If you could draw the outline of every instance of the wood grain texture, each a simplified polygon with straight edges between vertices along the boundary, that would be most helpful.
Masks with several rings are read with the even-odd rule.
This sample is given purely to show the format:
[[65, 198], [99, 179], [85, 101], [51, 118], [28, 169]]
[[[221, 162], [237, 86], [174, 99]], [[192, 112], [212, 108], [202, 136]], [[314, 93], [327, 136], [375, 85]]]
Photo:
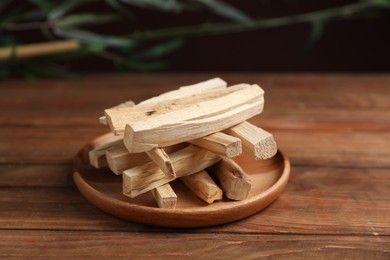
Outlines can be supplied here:
[[197, 173], [190, 175], [181, 177], [180, 179], [186, 186], [188, 188], [198, 197], [204, 201], [210, 204], [217, 200], [221, 200], [223, 196], [223, 192], [206, 171], [203, 170]]
[[203, 170], [220, 160], [220, 156], [201, 148], [192, 145], [169, 155], [171, 160], [172, 165], [175, 170], [176, 177], [168, 177], [154, 162], [146, 163], [124, 171], [122, 175], [123, 179], [123, 194], [132, 198], [169, 182], [176, 178], [192, 174]]
[[[338, 259], [349, 257], [356, 259], [366, 259], [374, 256], [377, 259], [389, 259], [389, 255], [390, 237], [374, 236], [369, 237], [353, 236], [325, 236], [281, 235], [275, 236], [266, 234], [262, 235], [245, 235], [219, 234], [217, 240], [215, 234], [180, 234], [148, 233], [144, 234], [116, 232], [84, 232], [38, 231], [32, 232], [10, 231], [4, 232], [0, 233], [3, 238], [0, 242], [0, 256], [5, 258], [18, 257], [37, 257], [44, 258], [51, 257], [61, 251], [61, 257], [78, 257], [82, 258], [93, 257], [113, 257], [122, 259], [137, 258], [153, 258], [157, 256], [166, 259], [176, 258], [187, 259], [201, 258], [224, 259], [228, 258], [237, 259], [279, 258], [298, 259], [321, 259], [325, 258]], [[16, 249], [15, 244], [19, 244]]]
[[240, 155], [242, 152], [242, 144], [240, 139], [223, 133], [222, 132], [218, 132], [207, 136], [202, 137], [197, 139], [191, 140], [189, 142], [197, 146], [201, 147], [217, 154], [231, 158]]
[[152, 190], [153, 197], [154, 197], [160, 209], [161, 208], [175, 209], [177, 202], [177, 196], [176, 194], [169, 183], [163, 185]]
[[241, 123], [223, 131], [230, 135], [239, 138], [242, 142], [244, 151], [249, 154], [253, 156], [257, 160], [264, 159], [268, 159], [272, 157], [276, 154], [277, 150], [277, 146], [272, 134], [246, 121]]
[[[194, 96], [178, 100], [168, 101], [165, 103], [158, 103], [157, 107], [141, 108], [141, 111], [136, 111], [134, 116], [127, 115], [135, 109], [130, 109], [123, 108], [121, 112], [116, 111], [110, 115], [106, 110], [106, 116], [111, 129], [116, 134], [120, 133], [125, 123], [124, 136], [124, 143], [130, 152], [143, 152], [159, 146], [167, 146], [187, 141], [208, 135], [230, 127], [248, 119], [262, 112], [264, 101], [263, 96], [264, 92], [258, 85], [240, 84], [225, 89], [207, 92]], [[122, 120], [125, 117], [126, 121]]]
[[390, 209], [390, 175], [390, 112], [390, 76], [385, 74], [247, 74], [219, 73], [218, 75], [230, 84], [245, 82], [259, 84], [264, 88], [266, 105], [263, 113], [249, 121], [272, 133], [280, 149], [288, 155], [293, 165], [291, 178], [284, 193], [277, 201], [261, 213], [235, 223], [203, 229], [179, 230], [155, 228], [122, 221], [99, 210], [82, 197], [71, 180], [71, 159], [90, 140], [106, 132], [108, 128], [98, 125], [97, 120], [103, 110], [130, 99], [136, 103], [170, 90], [214, 77], [210, 74], [109, 74], [87, 76], [83, 81], [47, 80], [32, 82], [9, 80], [0, 83], [0, 206], [0, 254], [2, 258], [38, 256], [44, 257], [61, 256], [113, 256], [154, 257], [165, 256], [190, 257], [217, 254], [216, 258], [225, 252], [229, 255], [256, 258], [263, 256], [313, 259], [317, 258], [388, 259], [390, 220], [386, 217]]

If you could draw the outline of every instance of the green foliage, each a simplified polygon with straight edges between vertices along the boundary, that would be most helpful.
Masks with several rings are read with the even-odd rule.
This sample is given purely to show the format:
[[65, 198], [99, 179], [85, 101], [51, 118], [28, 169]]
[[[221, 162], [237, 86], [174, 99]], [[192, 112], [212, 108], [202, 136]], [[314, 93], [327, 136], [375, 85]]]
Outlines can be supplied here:
[[[348, 19], [365, 16], [390, 7], [390, 0], [364, 0], [347, 5], [308, 13], [289, 16], [264, 19], [253, 19], [233, 6], [221, 0], [59, 0], [55, 1], [47, 0], [28, 0], [29, 4], [12, 4], [12, 0], [1, 0], [0, 5], [0, 48], [6, 47], [12, 49], [12, 55], [7, 61], [0, 61], [0, 78], [15, 76], [33, 80], [40, 76], [78, 78], [75, 74], [69, 73], [66, 66], [58, 65], [90, 56], [97, 56], [111, 62], [121, 71], [135, 70], [142, 71], [161, 70], [170, 65], [163, 61], [165, 57], [180, 48], [184, 43], [184, 39], [191, 37], [224, 33], [229, 33], [281, 26], [297, 23], [308, 23], [312, 24], [306, 47], [311, 48], [324, 32], [327, 22], [332, 19]], [[216, 23], [211, 22], [181, 27], [165, 28], [153, 31], [147, 30], [143, 31], [123, 32], [128, 35], [106, 35], [100, 34], [89, 28], [97, 29], [98, 25], [107, 24], [120, 19], [126, 19], [129, 23], [137, 19], [132, 12], [132, 8], [142, 8], [155, 11], [170, 13], [192, 12], [207, 10], [228, 20], [228, 22]], [[80, 44], [80, 48], [71, 52], [27, 59], [19, 59], [15, 55], [15, 46], [25, 44], [17, 35], [25, 31], [40, 32], [47, 40], [68, 39], [76, 39]], [[80, 8], [84, 10], [90, 6], [101, 2], [105, 3], [109, 11], [104, 13], [79, 12]]]
[[79, 27], [87, 25], [93, 25], [102, 24], [110, 22], [117, 20], [119, 20], [120, 16], [116, 14], [104, 14], [84, 13], [78, 13], [80, 14], [70, 15], [64, 17], [57, 22], [57, 26], [62, 28], [71, 27]]
[[254, 21], [249, 17], [249, 16], [232, 6], [228, 4], [221, 1], [215, 0], [198, 0], [195, 2], [198, 2], [204, 5], [217, 14], [237, 22], [250, 23]]

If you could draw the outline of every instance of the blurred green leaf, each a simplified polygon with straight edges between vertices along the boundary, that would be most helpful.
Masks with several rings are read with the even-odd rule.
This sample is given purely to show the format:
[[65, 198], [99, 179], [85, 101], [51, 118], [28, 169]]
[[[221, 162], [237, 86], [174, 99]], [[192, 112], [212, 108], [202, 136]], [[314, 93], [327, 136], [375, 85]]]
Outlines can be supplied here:
[[377, 4], [379, 6], [389, 8], [390, 6], [390, 0], [373, 0], [375, 4]]
[[154, 46], [145, 50], [136, 52], [132, 57], [132, 58], [141, 59], [156, 59], [161, 58], [173, 52], [179, 48], [183, 45], [183, 40], [181, 39], [173, 39], [175, 40], [168, 41]]
[[243, 23], [250, 23], [254, 21], [246, 14], [229, 4], [218, 0], [197, 0], [194, 2], [198, 2], [204, 5], [215, 13], [231, 20]]
[[62, 4], [58, 5], [51, 10], [48, 16], [50, 18], [48, 19], [54, 20], [58, 19], [62, 17], [67, 13], [73, 9], [79, 6], [90, 2], [94, 2], [98, 0], [66, 0], [68, 1], [63, 1]]
[[169, 12], [178, 12], [182, 11], [182, 7], [178, 0], [123, 0], [121, 1], [131, 5], [143, 8], [147, 8], [152, 9]]
[[305, 45], [305, 49], [307, 50], [312, 48], [317, 41], [319, 40], [322, 35], [323, 34], [326, 23], [326, 20], [322, 19], [314, 21], [311, 24], [311, 30]]
[[83, 13], [77, 13], [79, 14], [69, 15], [62, 18], [57, 22], [57, 26], [62, 27], [76, 27], [86, 25], [100, 24], [107, 23], [112, 21], [117, 20], [120, 18], [117, 14], [103, 14]]
[[27, 0], [31, 3], [39, 8], [39, 9], [48, 13], [53, 7], [53, 5], [52, 1], [46, 0]]
[[124, 6], [116, 0], [106, 0], [107, 4], [111, 6], [112, 8], [121, 13], [128, 17], [126, 18], [134, 19], [134, 15]]
[[125, 39], [120, 37], [96, 34], [88, 31], [76, 29], [68, 29], [56, 28], [52, 31], [58, 36], [65, 38], [78, 40], [80, 43], [89, 44], [99, 44], [103, 46], [118, 47], [132, 47], [136, 45], [134, 41], [129, 39]]

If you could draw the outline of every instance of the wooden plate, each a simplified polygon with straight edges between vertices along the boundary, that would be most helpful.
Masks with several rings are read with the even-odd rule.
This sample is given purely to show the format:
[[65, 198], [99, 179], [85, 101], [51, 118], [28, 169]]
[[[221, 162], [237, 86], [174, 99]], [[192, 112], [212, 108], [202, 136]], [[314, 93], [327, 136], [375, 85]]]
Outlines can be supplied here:
[[122, 178], [113, 174], [107, 169], [96, 169], [90, 166], [88, 160], [88, 152], [94, 145], [95, 139], [80, 151], [74, 159], [74, 172], [73, 176], [75, 183], [80, 191], [89, 201], [102, 210], [117, 217], [142, 224], [164, 227], [178, 227], [182, 228], [211, 226], [235, 221], [249, 216], [263, 209], [273, 202], [281, 194], [287, 183], [290, 171], [290, 161], [279, 151], [272, 159], [256, 161], [245, 154], [234, 158], [250, 177], [252, 181], [252, 186], [248, 198], [242, 201], [233, 201], [226, 199], [209, 205], [198, 198], [178, 180], [172, 181], [172, 186], [178, 197], [176, 209], [163, 209], [159, 208], [150, 192], [140, 195], [135, 198], [128, 198], [122, 194]]

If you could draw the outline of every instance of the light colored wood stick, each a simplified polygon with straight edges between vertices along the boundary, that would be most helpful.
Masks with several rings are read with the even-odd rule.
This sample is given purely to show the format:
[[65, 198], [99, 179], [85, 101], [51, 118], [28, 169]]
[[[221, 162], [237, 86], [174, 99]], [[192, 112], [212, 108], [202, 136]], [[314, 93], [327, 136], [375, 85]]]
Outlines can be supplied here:
[[276, 154], [277, 150], [277, 146], [272, 134], [248, 122], [244, 122], [225, 130], [223, 132], [241, 139], [243, 146], [244, 151], [255, 158], [256, 160], [263, 159], [268, 159], [272, 157]]
[[151, 161], [150, 157], [145, 153], [136, 153], [130, 154], [127, 149], [124, 145], [116, 147], [113, 147], [105, 151], [105, 155], [107, 162], [108, 166], [111, 170], [113, 172], [117, 175], [121, 175], [123, 172], [125, 170]]
[[[130, 154], [126, 147], [122, 144], [108, 149], [106, 151], [106, 156], [108, 167], [117, 175], [121, 175], [124, 170], [132, 168], [143, 164], [151, 161], [151, 158], [145, 153], [134, 153]], [[175, 152], [188, 146], [188, 144], [183, 143], [163, 148], [167, 154]]]
[[188, 141], [188, 142], [208, 150], [221, 155], [226, 156], [230, 158], [240, 155], [242, 153], [242, 149], [241, 140], [238, 138], [225, 134], [221, 132], [218, 132], [207, 136], [192, 140]]
[[140, 105], [151, 104], [174, 99], [178, 99], [186, 97], [203, 92], [203, 91], [220, 89], [225, 88], [227, 87], [227, 83], [223, 80], [220, 78], [214, 78], [206, 81], [200, 82], [192, 85], [184, 86], [180, 87], [179, 89], [167, 92], [160, 95], [143, 101], [138, 104]]
[[118, 136], [116, 136], [111, 133], [108, 133], [94, 140], [92, 144], [92, 148], [88, 153], [90, 165], [94, 166], [95, 168], [99, 168], [106, 167], [107, 165], [106, 157], [105, 152], [108, 148], [113, 147], [118, 145], [122, 145], [123, 147], [123, 138]]
[[55, 54], [77, 50], [79, 47], [79, 43], [75, 40], [61, 40], [57, 41], [54, 41], [41, 43], [27, 44], [15, 47], [15, 49], [8, 47], [0, 49], [0, 60], [6, 60], [11, 58], [14, 51], [15, 58], [19, 59], [26, 58]]
[[150, 150], [145, 153], [160, 167], [160, 168], [165, 175], [169, 178], [175, 178], [176, 176], [175, 172], [169, 157], [162, 147], [157, 147]]
[[259, 87], [255, 85], [238, 85], [240, 86], [227, 88], [230, 89], [231, 93], [209, 100], [194, 104], [190, 106], [180, 107], [177, 106], [173, 111], [164, 106], [165, 113], [154, 116], [151, 114], [146, 115], [144, 110], [142, 114], [138, 112], [133, 116], [127, 117], [124, 138], [125, 146], [132, 152], [138, 152], [147, 151], [156, 147], [166, 146], [202, 137], [225, 129], [237, 124], [262, 112], [263, 106], [263, 90]]
[[251, 181], [241, 168], [237, 163], [230, 159], [225, 157], [220, 161], [211, 167], [210, 166], [210, 170], [215, 174], [226, 197], [233, 200], [242, 200], [246, 199], [249, 193], [251, 186]]
[[[141, 123], [145, 121], [150, 125], [150, 121], [156, 124], [162, 120], [168, 120], [175, 122], [181, 119], [172, 116], [179, 116], [184, 117], [183, 120], [194, 118], [201, 118], [211, 114], [233, 109], [252, 102], [259, 101], [263, 102], [263, 90], [256, 85], [242, 84], [223, 89], [206, 91], [179, 99], [168, 100], [150, 104], [139, 105], [129, 108], [122, 108], [111, 110], [105, 110], [108, 124], [115, 135], [123, 134], [126, 124], [134, 124]], [[187, 115], [182, 113], [188, 113]]]
[[[154, 162], [150, 162], [124, 171], [123, 172], [123, 194], [132, 198], [138, 195], [153, 189], [174, 180], [174, 178], [168, 178]], [[170, 155], [171, 161], [176, 172], [177, 177], [180, 177], [192, 174], [200, 171], [214, 164], [221, 159], [218, 155], [198, 147], [191, 145]]]
[[221, 200], [223, 195], [222, 191], [209, 175], [206, 171], [203, 170], [199, 172], [191, 175], [181, 177], [180, 180], [196, 195], [201, 199], [210, 204], [217, 200]]
[[[205, 91], [200, 91], [195, 88], [190, 86], [183, 89], [178, 89], [144, 101], [132, 108], [126, 107], [128, 108], [109, 109], [105, 110], [105, 115], [107, 119], [107, 122], [114, 134], [118, 135], [123, 134], [126, 123], [144, 119], [153, 116], [164, 114], [170, 111], [181, 108], [195, 105], [205, 99], [211, 99], [220, 96], [219, 89], [226, 89], [226, 81], [223, 85], [217, 80], [216, 84], [204, 84], [208, 87], [200, 87]], [[199, 86], [203, 86], [202, 81]]]
[[[118, 105], [111, 108], [108, 109], [115, 109], [127, 107], [131, 107], [135, 106], [135, 103], [132, 101], [131, 100], [121, 103]], [[107, 125], [107, 120], [105, 116], [102, 116], [99, 118], [99, 122], [104, 125]]]
[[90, 150], [88, 154], [89, 158], [90, 165], [96, 168], [102, 168], [108, 166], [105, 154], [105, 150], [104, 149], [102, 150]]
[[161, 208], [175, 208], [177, 203], [177, 196], [172, 188], [169, 183], [163, 185], [152, 190], [152, 193], [160, 209]]

